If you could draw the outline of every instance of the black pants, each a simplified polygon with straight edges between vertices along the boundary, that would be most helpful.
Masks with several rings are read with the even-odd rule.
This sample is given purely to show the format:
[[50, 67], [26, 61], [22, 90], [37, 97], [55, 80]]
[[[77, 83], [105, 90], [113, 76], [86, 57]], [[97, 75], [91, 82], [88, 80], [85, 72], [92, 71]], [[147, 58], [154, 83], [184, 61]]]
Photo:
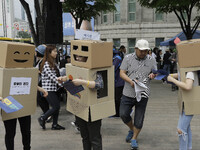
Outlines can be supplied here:
[[115, 87], [115, 105], [116, 113], [116, 117], [119, 117], [119, 112], [121, 99], [122, 95], [123, 89], [124, 86], [120, 86], [122, 87]]
[[40, 92], [38, 90], [37, 95], [37, 102], [38, 104], [41, 108], [43, 112], [43, 114], [47, 112], [49, 109], [49, 104], [46, 99], [46, 98], [42, 96]]
[[49, 91], [48, 94], [48, 96], [46, 98], [49, 104], [52, 108], [47, 111], [44, 115], [43, 118], [46, 120], [48, 117], [53, 115], [53, 125], [56, 125], [58, 121], [58, 117], [60, 108], [60, 102], [59, 97], [57, 93], [53, 91]]
[[83, 148], [85, 150], [102, 150], [102, 141], [101, 132], [100, 134], [101, 130], [101, 120], [99, 120], [92, 122], [90, 121], [88, 122], [76, 116], [76, 121], [77, 123], [80, 128], [81, 138], [82, 136]]
[[[31, 141], [31, 116], [27, 116], [19, 118], [18, 119], [20, 125], [20, 128], [22, 136], [23, 150], [29, 150], [31, 149], [30, 145]], [[10, 119], [12, 120], [8, 120], [4, 121], [5, 131], [5, 141], [6, 149], [9, 150], [14, 150], [14, 139], [16, 132], [16, 127], [17, 119]]]

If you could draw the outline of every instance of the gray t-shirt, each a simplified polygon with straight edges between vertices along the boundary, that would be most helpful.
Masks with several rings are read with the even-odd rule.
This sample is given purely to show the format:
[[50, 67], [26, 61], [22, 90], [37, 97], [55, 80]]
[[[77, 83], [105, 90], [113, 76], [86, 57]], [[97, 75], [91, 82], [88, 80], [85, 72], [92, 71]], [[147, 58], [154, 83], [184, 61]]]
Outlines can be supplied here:
[[[120, 67], [121, 70], [125, 70], [127, 75], [130, 79], [135, 79], [139, 81], [140, 82], [144, 83], [147, 87], [147, 89], [143, 92], [141, 93], [142, 97], [149, 97], [150, 92], [149, 85], [149, 77], [148, 77], [152, 70], [153, 69], [157, 70], [157, 67], [155, 59], [148, 55], [143, 59], [139, 59], [134, 52], [125, 56], [122, 63]], [[126, 81], [124, 87], [123, 91], [123, 95], [126, 95], [124, 96], [135, 98], [136, 94], [135, 93], [135, 89], [131, 87], [132, 86], [128, 83]]]

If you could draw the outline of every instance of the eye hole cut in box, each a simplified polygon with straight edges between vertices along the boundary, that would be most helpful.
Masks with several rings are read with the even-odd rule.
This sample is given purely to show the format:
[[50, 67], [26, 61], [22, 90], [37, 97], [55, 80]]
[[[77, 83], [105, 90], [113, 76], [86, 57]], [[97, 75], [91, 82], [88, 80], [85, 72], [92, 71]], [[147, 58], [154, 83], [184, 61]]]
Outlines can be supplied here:
[[[88, 46], [81, 46], [81, 51], [85, 51], [88, 52]], [[77, 45], [73, 45], [73, 50], [78, 50], [78, 46]]]
[[108, 79], [107, 70], [103, 70], [101, 71], [97, 71], [97, 73], [100, 73], [102, 75], [104, 86], [102, 89], [97, 90], [97, 99], [98, 99], [108, 96]]

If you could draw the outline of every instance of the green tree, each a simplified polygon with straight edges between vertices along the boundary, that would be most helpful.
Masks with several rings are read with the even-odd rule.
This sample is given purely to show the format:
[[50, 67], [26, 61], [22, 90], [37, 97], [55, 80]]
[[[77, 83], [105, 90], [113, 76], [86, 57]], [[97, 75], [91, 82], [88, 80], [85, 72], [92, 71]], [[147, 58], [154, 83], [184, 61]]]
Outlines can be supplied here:
[[[150, 8], [155, 8], [157, 12], [164, 13], [175, 13], [178, 19], [182, 29], [187, 38], [188, 39], [192, 39], [193, 34], [194, 34], [198, 27], [200, 22], [200, 16], [198, 16], [198, 13], [192, 13], [193, 10], [199, 10], [200, 8], [200, 0], [138, 0], [138, 1], [141, 5], [142, 6]], [[191, 17], [193, 16], [191, 15], [197, 15], [195, 16]], [[193, 21], [192, 18], [195, 18]], [[194, 21], [194, 24], [191, 22]]]
[[23, 31], [19, 31], [17, 34], [17, 37], [20, 38], [30, 38], [32, 36], [28, 33]]
[[[66, 12], [71, 13], [71, 14], [75, 20], [76, 25], [76, 29], [80, 29], [81, 24], [83, 20], [87, 20], [90, 21], [92, 17], [97, 17], [103, 11], [111, 11], [116, 10], [115, 6], [116, 0], [65, 0], [65, 1], [63, 4], [63, 11]], [[93, 3], [94, 2], [93, 6], [91, 3]]]

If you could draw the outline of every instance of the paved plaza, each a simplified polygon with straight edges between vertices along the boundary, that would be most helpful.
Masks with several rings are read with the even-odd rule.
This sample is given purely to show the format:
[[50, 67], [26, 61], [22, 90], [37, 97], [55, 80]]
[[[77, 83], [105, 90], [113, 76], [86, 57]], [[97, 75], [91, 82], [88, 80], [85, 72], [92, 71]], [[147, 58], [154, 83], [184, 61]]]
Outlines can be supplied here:
[[[138, 140], [139, 146], [139, 150], [178, 150], [178, 138], [176, 134], [176, 128], [178, 120], [177, 93], [177, 91], [173, 92], [172, 93], [170, 85], [162, 84], [161, 81], [152, 81], [151, 86], [151, 96], [148, 103], [144, 124], [143, 128], [139, 136]], [[32, 117], [32, 140], [31, 142], [32, 150], [82, 150], [82, 144], [80, 134], [77, 133], [69, 122], [74, 121], [74, 116], [65, 110], [65, 102], [62, 102], [62, 107], [60, 113], [59, 120], [59, 124], [65, 126], [67, 130], [61, 131], [55, 131], [51, 130], [51, 123], [46, 124], [47, 129], [44, 132], [39, 126], [37, 120], [42, 110], [38, 107], [36, 113]], [[102, 121], [103, 150], [130, 150], [130, 144], [125, 142], [125, 138], [128, 132], [128, 128], [123, 124], [120, 118], [107, 118]], [[200, 115], [196, 115], [192, 121], [191, 126], [193, 133], [193, 150], [200, 150]], [[21, 134], [19, 130], [19, 124], [17, 124], [17, 131], [15, 139], [15, 150], [22, 150], [21, 138]], [[0, 124], [0, 150], [5, 150], [4, 137], [4, 127], [2, 121]]]

